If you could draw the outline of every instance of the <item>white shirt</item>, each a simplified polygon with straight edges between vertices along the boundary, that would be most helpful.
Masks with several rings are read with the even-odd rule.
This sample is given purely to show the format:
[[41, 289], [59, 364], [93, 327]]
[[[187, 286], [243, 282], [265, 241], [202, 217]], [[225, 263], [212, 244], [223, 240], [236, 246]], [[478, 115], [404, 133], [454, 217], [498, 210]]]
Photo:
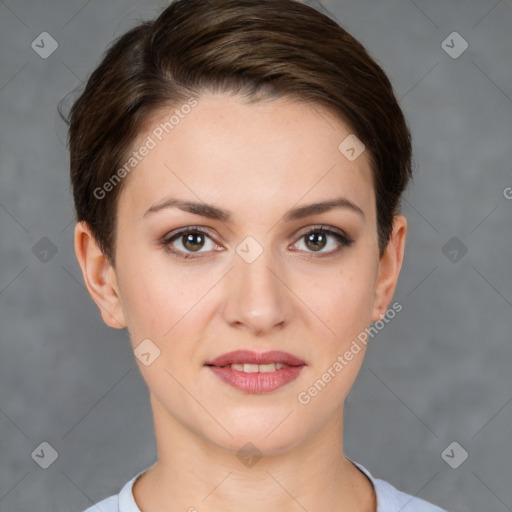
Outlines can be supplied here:
[[[349, 460], [357, 466], [361, 471], [367, 475], [374, 487], [377, 500], [377, 505], [376, 512], [448, 512], [448, 511], [426, 501], [400, 491], [387, 482], [381, 479], [373, 477], [369, 471], [360, 464], [346, 457]], [[132, 488], [135, 480], [150, 468], [146, 468], [135, 476], [123, 486], [119, 494], [111, 496], [99, 502], [83, 511], [84, 512], [141, 512], [136, 503], [132, 492]]]

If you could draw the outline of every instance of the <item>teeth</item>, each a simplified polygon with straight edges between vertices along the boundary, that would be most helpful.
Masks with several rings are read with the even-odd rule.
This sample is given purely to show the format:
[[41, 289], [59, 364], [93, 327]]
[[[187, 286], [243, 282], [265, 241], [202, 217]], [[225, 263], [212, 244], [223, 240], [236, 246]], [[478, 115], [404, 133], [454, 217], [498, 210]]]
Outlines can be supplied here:
[[258, 371], [262, 373], [267, 372], [271, 372], [276, 371], [276, 364], [274, 363], [268, 363], [270, 364], [258, 365], [257, 364]]
[[240, 371], [247, 373], [254, 373], [261, 372], [259, 373], [273, 372], [280, 369], [285, 368], [290, 366], [283, 363], [270, 363], [268, 364], [264, 364], [260, 365], [256, 364], [231, 364], [230, 367], [235, 370]]

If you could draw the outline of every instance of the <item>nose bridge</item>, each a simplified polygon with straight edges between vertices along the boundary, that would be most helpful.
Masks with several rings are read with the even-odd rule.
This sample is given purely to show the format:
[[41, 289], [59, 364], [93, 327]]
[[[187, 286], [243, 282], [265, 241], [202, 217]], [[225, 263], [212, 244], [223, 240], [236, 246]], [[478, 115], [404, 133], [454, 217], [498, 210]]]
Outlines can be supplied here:
[[274, 258], [274, 254], [270, 247], [264, 247], [252, 237], [248, 237], [239, 244], [233, 257], [233, 268], [227, 277], [229, 282], [225, 289], [225, 305], [224, 310], [225, 320], [232, 325], [243, 326], [256, 333], [261, 333], [282, 326], [290, 317], [291, 305], [286, 286], [283, 284], [284, 276], [280, 275], [283, 271], [278, 258]]

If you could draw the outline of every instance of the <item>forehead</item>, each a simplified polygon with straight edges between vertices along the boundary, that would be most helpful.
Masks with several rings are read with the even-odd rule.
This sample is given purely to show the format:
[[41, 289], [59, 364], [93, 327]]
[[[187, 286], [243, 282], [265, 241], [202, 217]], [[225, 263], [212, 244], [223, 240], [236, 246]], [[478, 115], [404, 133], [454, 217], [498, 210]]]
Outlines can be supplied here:
[[340, 144], [352, 136], [349, 126], [319, 104], [301, 103], [286, 98], [249, 104], [237, 96], [205, 93], [196, 98], [197, 102], [192, 108], [182, 108], [178, 105], [156, 111], [147, 121], [133, 144], [133, 152], [148, 147], [138, 158], [119, 200], [120, 211], [130, 205], [130, 211], [125, 213], [141, 217], [148, 207], [169, 195], [183, 199], [223, 204], [229, 209], [257, 212], [265, 209], [287, 208], [300, 202], [305, 203], [333, 198], [343, 195], [357, 203], [371, 218], [374, 200], [369, 157], [365, 150], [354, 160], [349, 160], [340, 149]]

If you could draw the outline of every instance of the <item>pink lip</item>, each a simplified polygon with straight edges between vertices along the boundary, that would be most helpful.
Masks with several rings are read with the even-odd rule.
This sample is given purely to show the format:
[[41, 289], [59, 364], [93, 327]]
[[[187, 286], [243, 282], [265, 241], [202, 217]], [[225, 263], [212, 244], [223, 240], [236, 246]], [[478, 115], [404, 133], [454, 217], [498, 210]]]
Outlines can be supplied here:
[[297, 357], [285, 352], [279, 351], [270, 351], [259, 353], [248, 350], [237, 350], [222, 355], [211, 361], [206, 362], [205, 365], [219, 367], [234, 364], [256, 364], [283, 363], [292, 366], [301, 366], [305, 365], [305, 362]]
[[[226, 383], [237, 389], [248, 393], [259, 394], [273, 391], [296, 379], [304, 367], [306, 362], [290, 354], [279, 351], [271, 351], [263, 353], [258, 353], [246, 350], [239, 350], [224, 354], [205, 364], [210, 370]], [[283, 363], [290, 366], [272, 372], [256, 373], [248, 373], [230, 368], [229, 365], [234, 364], [268, 364], [270, 363]]]

